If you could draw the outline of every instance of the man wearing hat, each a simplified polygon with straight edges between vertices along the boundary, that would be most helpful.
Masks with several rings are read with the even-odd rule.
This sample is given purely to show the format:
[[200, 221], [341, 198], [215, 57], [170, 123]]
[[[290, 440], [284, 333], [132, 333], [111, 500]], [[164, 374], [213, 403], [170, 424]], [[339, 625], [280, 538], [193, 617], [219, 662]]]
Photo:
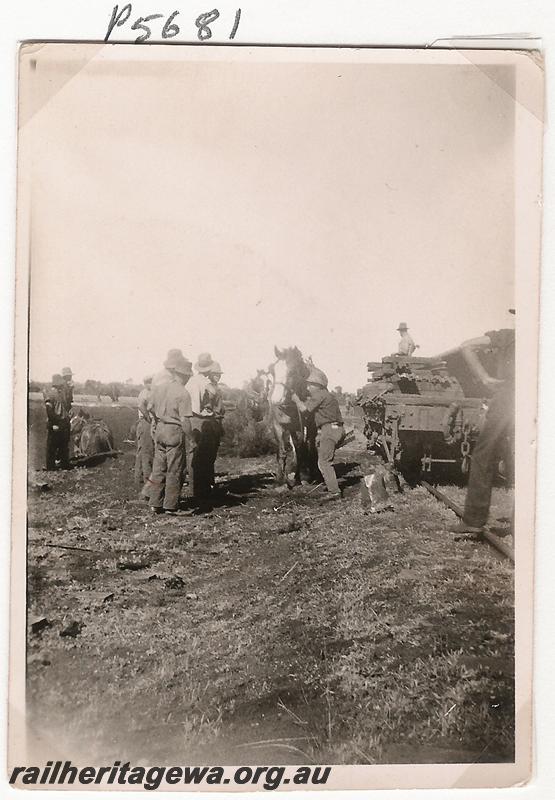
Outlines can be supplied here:
[[141, 496], [148, 501], [148, 494], [149, 484], [147, 483], [152, 471], [154, 452], [154, 442], [152, 434], [152, 424], [153, 418], [149, 407], [152, 393], [152, 375], [147, 375], [143, 381], [144, 386], [138, 397], [138, 419], [136, 433], [137, 451], [135, 465], [135, 479], [141, 490]]
[[[493, 484], [497, 474], [499, 462], [507, 456], [507, 450], [514, 451], [515, 364], [515, 330], [510, 328], [487, 332], [483, 336], [464, 342], [461, 348], [462, 355], [476, 376], [492, 394], [485, 420], [471, 455], [471, 464], [462, 522], [453, 526], [450, 531], [457, 533], [481, 534], [488, 520]], [[489, 375], [477, 357], [477, 353], [486, 349], [493, 351], [495, 358], [495, 376]], [[509, 452], [510, 460], [514, 459], [514, 452]], [[509, 309], [509, 313], [515, 315], [515, 309]]]
[[417, 347], [414, 342], [408, 331], [408, 327], [406, 322], [401, 322], [397, 330], [400, 334], [400, 340], [397, 351], [397, 355], [411, 356]]
[[183, 465], [185, 458], [185, 440], [190, 434], [190, 424], [192, 413], [190, 396], [184, 386], [192, 373], [191, 363], [182, 356], [175, 355], [167, 359], [166, 368], [172, 371], [173, 376], [171, 380], [153, 387], [150, 408], [156, 422], [153, 468], [149, 480], [149, 493], [152, 511], [156, 513], [177, 513], [183, 477]]
[[[196, 374], [191, 377], [186, 386], [191, 398], [192, 415], [191, 424], [191, 436], [188, 442], [188, 453], [187, 462], [190, 484], [194, 499], [201, 504], [208, 503], [214, 479], [214, 464], [221, 434], [221, 423], [217, 418], [215, 409], [218, 405], [219, 390], [217, 390], [217, 383], [221, 374], [221, 367], [212, 358], [210, 353], [206, 352], [200, 354], [195, 365]], [[209, 379], [212, 374], [213, 380]]]
[[52, 376], [52, 386], [44, 393], [47, 421], [46, 470], [55, 470], [59, 464], [60, 469], [69, 469], [70, 420], [69, 411], [67, 407], [67, 398], [64, 379], [59, 373]]
[[223, 434], [223, 422], [225, 411], [223, 396], [219, 384], [222, 374], [222, 370], [219, 362], [213, 361], [210, 373], [208, 374], [209, 380], [208, 392], [214, 416], [213, 434], [210, 438], [209, 478], [211, 487], [215, 487], [215, 464], [219, 448]]
[[62, 386], [64, 397], [64, 401], [66, 409], [69, 415], [73, 402], [74, 384], [72, 380], [73, 375], [70, 367], [63, 367], [61, 374], [63, 381], [63, 386]]
[[292, 398], [301, 412], [307, 412], [312, 415], [318, 432], [316, 442], [318, 454], [318, 465], [326, 486], [328, 493], [326, 500], [336, 500], [341, 498], [341, 493], [333, 465], [335, 450], [345, 437], [343, 421], [337, 397], [328, 390], [328, 379], [324, 372], [316, 368], [312, 368], [307, 380], [307, 385], [310, 397], [304, 402], [293, 392]]
[[153, 376], [152, 381], [152, 387], [166, 383], [173, 379], [173, 369], [171, 366], [175, 359], [180, 359], [184, 358], [182, 351], [179, 348], [169, 349], [167, 357], [163, 365], [164, 368]]

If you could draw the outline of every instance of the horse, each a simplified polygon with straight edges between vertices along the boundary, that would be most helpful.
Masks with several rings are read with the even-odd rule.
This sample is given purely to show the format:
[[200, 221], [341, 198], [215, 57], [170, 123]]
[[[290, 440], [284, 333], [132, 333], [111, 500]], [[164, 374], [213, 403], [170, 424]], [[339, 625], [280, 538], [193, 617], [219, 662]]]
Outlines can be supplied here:
[[303, 401], [307, 398], [307, 380], [312, 364], [311, 358], [305, 362], [298, 347], [289, 347], [281, 350], [276, 347], [274, 349], [276, 360], [267, 371], [268, 381], [267, 395], [268, 401], [268, 421], [276, 439], [277, 449], [277, 471], [276, 478], [279, 484], [287, 484], [290, 488], [303, 482], [320, 479], [317, 467], [316, 429], [310, 417], [305, 419], [292, 399], [293, 392]]
[[268, 407], [268, 396], [272, 379], [270, 373], [259, 368], [255, 377], [250, 379], [244, 386], [244, 391], [241, 398], [241, 405], [247, 416], [255, 422], [260, 422], [264, 420], [267, 415]]

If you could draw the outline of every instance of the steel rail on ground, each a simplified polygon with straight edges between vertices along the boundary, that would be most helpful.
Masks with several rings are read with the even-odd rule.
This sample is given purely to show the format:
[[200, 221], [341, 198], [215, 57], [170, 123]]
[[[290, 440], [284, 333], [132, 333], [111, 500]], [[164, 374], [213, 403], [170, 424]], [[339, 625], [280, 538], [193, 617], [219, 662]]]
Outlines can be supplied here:
[[[463, 511], [460, 506], [453, 501], [445, 494], [427, 482], [421, 479], [420, 483], [429, 493], [453, 511], [459, 518], [463, 519]], [[498, 537], [489, 531], [485, 530], [481, 535], [492, 547], [508, 558], [514, 563], [514, 551], [504, 542]]]

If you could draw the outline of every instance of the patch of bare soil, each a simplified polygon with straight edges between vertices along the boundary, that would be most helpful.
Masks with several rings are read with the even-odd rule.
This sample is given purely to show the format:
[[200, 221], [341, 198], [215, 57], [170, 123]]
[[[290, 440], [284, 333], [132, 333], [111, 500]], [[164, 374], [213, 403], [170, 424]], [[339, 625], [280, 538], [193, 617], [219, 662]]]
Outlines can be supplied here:
[[[108, 764], [117, 759], [141, 763], [367, 763], [513, 760], [514, 731], [513, 628], [513, 567], [485, 544], [454, 539], [445, 529], [455, 516], [419, 488], [394, 497], [395, 511], [366, 516], [358, 499], [356, 463], [344, 466], [348, 487], [345, 501], [322, 506], [320, 488], [280, 494], [272, 487], [273, 458], [220, 460], [219, 503], [212, 514], [155, 518], [138, 498], [133, 482], [133, 452], [94, 468], [60, 473], [33, 472], [32, 481], [49, 483], [49, 490], [30, 494], [28, 541], [28, 697], [31, 731], [49, 758], [72, 758]], [[511, 493], [498, 490], [495, 503], [511, 512]]]

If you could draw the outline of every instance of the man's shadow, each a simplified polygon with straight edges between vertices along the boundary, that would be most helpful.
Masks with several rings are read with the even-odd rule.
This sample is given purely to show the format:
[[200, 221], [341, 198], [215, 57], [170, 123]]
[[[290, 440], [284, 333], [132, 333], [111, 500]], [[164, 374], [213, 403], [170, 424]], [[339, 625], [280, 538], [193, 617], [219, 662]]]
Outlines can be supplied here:
[[274, 485], [275, 478], [273, 474], [269, 472], [263, 472], [261, 473], [240, 475], [218, 483], [211, 497], [211, 503], [214, 508], [219, 508], [232, 507], [246, 504], [250, 498], [254, 496], [261, 490], [265, 490]]

